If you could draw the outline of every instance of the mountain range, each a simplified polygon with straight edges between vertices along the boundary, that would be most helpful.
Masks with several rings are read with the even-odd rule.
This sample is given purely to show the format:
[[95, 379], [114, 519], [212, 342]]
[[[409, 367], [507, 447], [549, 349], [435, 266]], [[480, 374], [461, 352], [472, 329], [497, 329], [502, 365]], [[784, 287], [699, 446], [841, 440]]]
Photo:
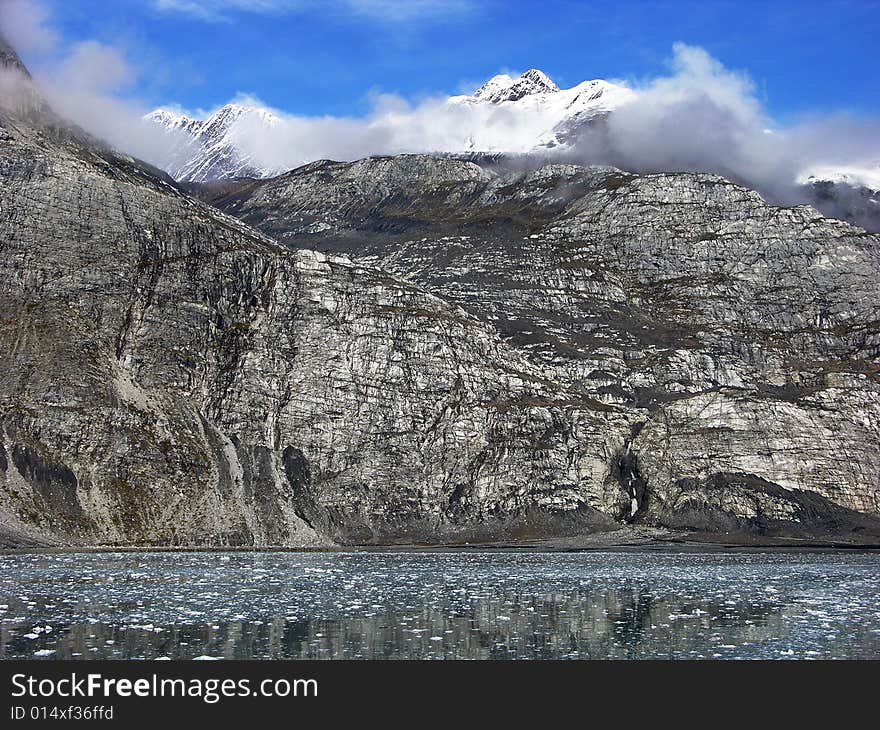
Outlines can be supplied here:
[[[0, 62], [20, 88], [0, 98], [0, 539], [3, 545], [300, 546], [475, 543], [582, 546], [600, 539], [865, 546], [880, 543], [880, 238], [844, 221], [824, 218], [809, 206], [777, 207], [721, 176], [694, 173], [635, 174], [610, 167], [551, 164], [528, 170], [435, 155], [395, 155], [344, 162], [321, 160], [268, 179], [230, 180], [188, 191], [164, 172], [112, 149], [57, 117], [34, 88], [13, 51], [0, 42]], [[522, 104], [521, 89], [502, 81], [485, 91]]]
[[[494, 106], [515, 117], [529, 115], [539, 118], [541, 126], [534, 137], [527, 137], [512, 146], [508, 139], [498, 139], [489, 128], [477, 139], [471, 137], [460, 149], [440, 150], [436, 152], [464, 152], [524, 154], [536, 151], [545, 151], [569, 144], [582, 126], [597, 122], [607, 114], [634, 97], [634, 92], [624, 86], [601, 80], [586, 81], [569, 89], [561, 89], [543, 72], [532, 69], [515, 78], [503, 74], [493, 77], [471, 95], [449, 97], [445, 103], [451, 106]], [[251, 152], [253, 140], [270, 132], [279, 122], [278, 117], [266, 108], [250, 105], [228, 104], [201, 121], [166, 109], [158, 109], [145, 116], [145, 122], [159, 126], [176, 140], [165, 159], [159, 161], [159, 165], [179, 181], [200, 183], [244, 177], [267, 178], [285, 171], [272, 164], [262, 166], [256, 163]]]
[[[585, 81], [569, 89], [560, 89], [544, 72], [532, 68], [516, 78], [504, 73], [493, 77], [472, 94], [449, 97], [442, 103], [451, 108], [492, 110], [499, 119], [489, 118], [456, 146], [433, 151], [475, 161], [509, 159], [520, 165], [569, 160], [587, 130], [601, 133], [603, 121], [616, 110], [637, 98], [638, 94], [626, 86], [599, 79]], [[270, 137], [282, 122], [277, 114], [261, 106], [235, 103], [224, 106], [203, 120], [164, 109], [157, 109], [144, 118], [145, 123], [158, 126], [168, 135], [169, 145], [157, 164], [179, 182], [201, 184], [241, 178], [267, 179], [288, 171], [275, 157], [267, 157], [259, 142]], [[880, 160], [857, 166], [807, 168], [792, 182], [788, 197], [812, 204], [824, 214], [849, 221], [873, 231], [880, 231]], [[510, 126], [521, 126], [518, 134], [510, 135]]]

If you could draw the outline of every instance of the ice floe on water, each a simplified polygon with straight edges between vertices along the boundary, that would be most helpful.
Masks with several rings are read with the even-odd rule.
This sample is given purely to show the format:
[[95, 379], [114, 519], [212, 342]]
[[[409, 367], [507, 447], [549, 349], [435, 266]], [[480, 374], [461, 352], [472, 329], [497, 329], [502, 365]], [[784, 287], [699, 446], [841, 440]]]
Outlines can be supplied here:
[[880, 563], [874, 554], [570, 553], [455, 552], [385, 553], [225, 553], [183, 552], [21, 555], [0, 556], [0, 657], [210, 659], [259, 658], [812, 658], [880, 657]]

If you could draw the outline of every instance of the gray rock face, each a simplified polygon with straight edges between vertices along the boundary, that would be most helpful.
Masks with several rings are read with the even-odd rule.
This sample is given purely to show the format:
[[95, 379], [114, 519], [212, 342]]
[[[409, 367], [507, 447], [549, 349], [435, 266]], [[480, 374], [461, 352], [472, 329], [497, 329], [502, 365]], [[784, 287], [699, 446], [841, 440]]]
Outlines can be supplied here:
[[310, 251], [293, 251], [185, 195], [147, 167], [8, 108], [0, 112], [0, 424], [0, 532], [7, 542], [209, 545], [321, 545], [338, 542], [461, 540], [573, 532], [613, 526], [629, 502], [613, 470], [629, 431], [624, 412], [546, 378], [541, 368], [464, 310], [378, 268]]
[[755, 193], [713, 176], [688, 174], [635, 176], [609, 168], [549, 166], [535, 172], [499, 175], [464, 161], [399, 156], [350, 164], [316, 163], [270, 181], [232, 186], [209, 196], [217, 205], [286, 244], [342, 253], [412, 280], [491, 325], [548, 378], [624, 414], [631, 432], [613, 468], [632, 501], [627, 518], [661, 524], [719, 530], [802, 531], [811, 525], [861, 524], [880, 510], [880, 400], [877, 357], [880, 316], [880, 250], [877, 237], [843, 222], [824, 219], [810, 207], [770, 207]]

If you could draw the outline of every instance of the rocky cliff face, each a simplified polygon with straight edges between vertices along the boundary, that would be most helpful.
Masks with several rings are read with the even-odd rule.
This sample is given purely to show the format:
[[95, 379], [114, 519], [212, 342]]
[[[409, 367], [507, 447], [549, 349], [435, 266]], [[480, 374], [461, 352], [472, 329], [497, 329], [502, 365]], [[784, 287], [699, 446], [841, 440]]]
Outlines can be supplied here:
[[286, 244], [343, 253], [412, 280], [492, 326], [551, 381], [561, 383], [625, 416], [629, 433], [611, 468], [630, 500], [626, 520], [723, 531], [799, 532], [848, 524], [863, 530], [880, 511], [880, 384], [878, 377], [880, 254], [877, 237], [848, 224], [822, 218], [813, 208], [771, 208], [755, 193], [713, 176], [687, 174], [634, 176], [613, 169], [549, 166], [534, 172], [498, 174], [466, 162], [418, 157], [368, 159], [354, 164], [317, 163], [270, 181], [233, 185], [210, 195], [216, 204]]
[[878, 378], [878, 240], [849, 225], [824, 220], [810, 209], [779, 210], [719, 178], [688, 175], [635, 177], [610, 169], [555, 166], [517, 175], [491, 173], [470, 162], [421, 156], [314, 164], [268, 182], [226, 186], [214, 202], [265, 233], [186, 195], [168, 178], [63, 126], [33, 94], [6, 98], [0, 112], [0, 539], [7, 543], [218, 545], [324, 545], [336, 543], [465, 541], [582, 534], [630, 522], [710, 529], [877, 539], [880, 406]]
[[502, 340], [493, 328], [456, 305], [378, 268], [310, 251], [293, 251], [183, 194], [167, 178], [41, 116], [7, 103], [0, 113], [0, 267], [0, 533], [6, 543], [36, 542], [193, 545], [321, 545], [338, 542], [459, 540], [574, 532], [612, 526], [629, 505], [613, 466], [630, 431], [623, 411], [546, 377], [541, 367]]

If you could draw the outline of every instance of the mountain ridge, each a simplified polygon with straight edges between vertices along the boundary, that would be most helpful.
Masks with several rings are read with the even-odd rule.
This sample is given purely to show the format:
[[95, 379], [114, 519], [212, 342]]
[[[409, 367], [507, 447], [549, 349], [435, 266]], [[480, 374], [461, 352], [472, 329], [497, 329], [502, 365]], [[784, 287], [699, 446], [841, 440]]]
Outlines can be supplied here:
[[94, 545], [327, 546], [332, 544], [457, 542], [614, 529], [623, 497], [605, 464], [623, 436], [623, 423], [583, 402], [572, 406], [565, 387], [543, 380], [538, 370], [483, 323], [416, 285], [341, 257], [287, 249], [247, 225], [199, 202], [129, 158], [110, 155], [62, 128], [48, 136], [34, 119], [0, 109], [0, 182], [6, 215], [0, 221], [0, 289], [0, 541], [4, 544]]
[[[437, 154], [464, 156], [493, 165], [504, 164], [538, 166], [547, 162], [565, 162], [577, 157], [577, 146], [587, 132], [601, 138], [610, 114], [638, 98], [638, 93], [625, 86], [598, 79], [583, 82], [567, 89], [561, 89], [540, 69], [531, 69], [518, 76], [496, 74], [470, 95], [449, 96], [443, 103], [448, 108], [492, 110], [481, 129], [476, 130], [454, 148], [432, 151]], [[160, 108], [147, 115], [144, 122], [162, 127], [174, 143], [159, 165], [182, 183], [206, 184], [238, 178], [264, 179], [284, 173], [288, 168], [272, 159], [268, 164], [263, 147], [255, 154], [254, 140], [263, 136], [269, 140], [284, 120], [262, 106], [229, 103], [204, 119], [196, 119]], [[783, 197], [813, 204], [826, 215], [847, 220], [872, 231], [880, 231], [880, 176], [875, 165], [806, 169], [793, 180]], [[529, 120], [526, 129], [534, 129], [509, 140], [494, 134], [493, 124]]]
[[[633, 501], [629, 518], [682, 527], [764, 532], [786, 509], [805, 510], [817, 478], [827, 481], [823, 496], [851, 494], [844, 509], [878, 510], [875, 470], [880, 468], [870, 437], [863, 442], [861, 409], [877, 405], [877, 334], [875, 325], [839, 328], [826, 318], [835, 310], [866, 324], [876, 316], [874, 271], [880, 264], [876, 239], [849, 224], [823, 219], [810, 207], [774, 208], [755, 193], [717, 176], [688, 173], [635, 175], [611, 168], [550, 165], [539, 170], [493, 173], [463, 161], [447, 167], [418, 155], [313, 164], [274, 179], [227, 185], [208, 200], [286, 245], [344, 254], [416, 282], [489, 323], [539, 367], [546, 378], [576, 384], [584, 398], [627, 411], [631, 432], [616, 468]], [[834, 452], [840, 442], [819, 435], [827, 428], [814, 418], [814, 408], [848, 411], [854, 420], [837, 431], [860, 464], [851, 476], [843, 478]]]
[[[500, 153], [543, 151], [568, 144], [582, 126], [597, 122], [611, 111], [633, 98], [633, 92], [623, 86], [602, 80], [585, 81], [569, 89], [561, 89], [539, 69], [530, 69], [515, 79], [503, 74], [493, 77], [471, 95], [449, 97], [445, 103], [452, 106], [492, 105], [509, 114], [542, 114], [545, 130], [516, 151], [496, 143], [463, 145], [461, 150], [438, 150], [434, 152], [457, 152]], [[201, 183], [245, 177], [261, 179], [274, 176], [285, 171], [277, 166], [260, 164], [247, 149], [253, 135], [264, 134], [279, 123], [278, 117], [267, 108], [251, 104], [232, 103], [223, 106], [203, 119], [195, 118], [160, 107], [143, 117], [145, 123], [156, 125], [178, 138], [164, 160], [159, 161], [160, 166], [180, 182]]]

